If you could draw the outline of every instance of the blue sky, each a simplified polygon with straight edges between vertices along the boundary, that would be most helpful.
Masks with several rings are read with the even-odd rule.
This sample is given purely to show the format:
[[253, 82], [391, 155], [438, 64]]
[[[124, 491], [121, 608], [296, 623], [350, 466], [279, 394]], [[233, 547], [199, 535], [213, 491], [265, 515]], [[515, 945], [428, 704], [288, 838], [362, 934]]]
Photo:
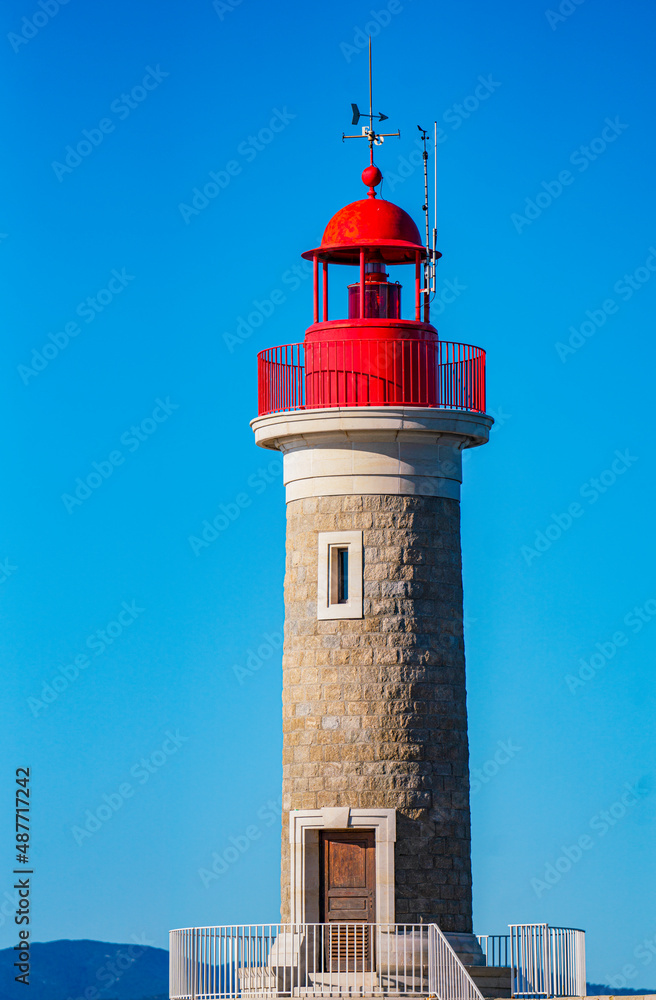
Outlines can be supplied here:
[[[411, 159], [419, 124], [440, 123], [440, 289], [458, 281], [459, 295], [437, 316], [441, 337], [487, 348], [489, 408], [498, 419], [490, 444], [467, 458], [462, 507], [471, 763], [482, 775], [472, 796], [475, 930], [501, 934], [509, 922], [541, 920], [588, 930], [588, 979], [656, 988], [656, 968], [642, 942], [656, 942], [654, 837], [656, 814], [653, 392], [656, 217], [653, 178], [653, 12], [638, 0], [565, 2], [550, 15], [537, 0], [381, 3], [273, 4], [251, 0], [216, 10], [208, 0], [183, 5], [69, 2], [59, 8], [9, 0], [2, 13], [5, 47], [2, 61], [5, 201], [0, 227], [7, 337], [2, 375], [4, 488], [0, 531], [4, 760], [0, 786], [9, 831], [13, 767], [33, 768], [34, 940], [84, 937], [124, 942], [139, 934], [164, 947], [169, 927], [276, 920], [279, 906], [280, 652], [285, 504], [276, 457], [256, 449], [248, 423], [256, 413], [256, 351], [301, 340], [312, 316], [309, 281], [292, 270], [338, 208], [362, 195], [363, 143], [340, 143], [354, 101], [367, 102], [366, 26], [375, 10], [383, 25], [374, 40], [375, 103], [403, 133], [378, 151], [385, 193], [419, 219], [423, 182]], [[213, 543], [195, 554], [188, 540], [224, 506], [231, 520]], [[198, 872], [227, 850], [231, 863], [206, 885]], [[206, 204], [191, 201], [213, 172], [223, 186]], [[252, 313], [268, 314], [251, 334], [234, 341], [240, 322]], [[10, 892], [13, 859], [6, 834], [1, 893]], [[14, 927], [0, 905], [0, 947], [14, 944]], [[92, 473], [93, 486], [78, 504], [62, 499]], [[97, 810], [104, 818], [88, 837], [76, 833]], [[336, 309], [345, 294], [332, 283]]]

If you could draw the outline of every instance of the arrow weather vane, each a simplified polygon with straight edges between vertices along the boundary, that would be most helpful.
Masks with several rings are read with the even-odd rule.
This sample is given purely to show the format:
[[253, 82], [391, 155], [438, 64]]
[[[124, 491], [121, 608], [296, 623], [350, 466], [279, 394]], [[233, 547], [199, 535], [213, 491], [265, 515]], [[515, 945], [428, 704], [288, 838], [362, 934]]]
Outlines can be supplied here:
[[359, 112], [357, 104], [352, 103], [351, 107], [353, 112], [352, 125], [357, 125], [361, 118], [369, 118], [369, 126], [362, 126], [362, 131], [361, 135], [342, 135], [342, 141], [347, 138], [365, 138], [368, 140], [370, 149], [370, 160], [373, 164], [373, 144], [379, 145], [383, 142], [385, 137], [395, 137], [400, 136], [400, 130], [395, 133], [378, 133], [374, 130], [373, 123], [376, 117], [381, 123], [389, 117], [382, 113], [374, 115], [373, 111], [372, 88], [372, 55], [371, 36], [369, 36], [369, 98], [370, 110], [368, 114]]

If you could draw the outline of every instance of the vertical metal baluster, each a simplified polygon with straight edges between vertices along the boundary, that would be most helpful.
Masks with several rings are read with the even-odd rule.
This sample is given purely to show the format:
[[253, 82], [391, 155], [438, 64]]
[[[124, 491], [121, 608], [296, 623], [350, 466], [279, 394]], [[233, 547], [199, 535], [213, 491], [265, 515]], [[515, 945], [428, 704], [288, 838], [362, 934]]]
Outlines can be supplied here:
[[328, 264], [324, 260], [323, 265], [323, 321], [328, 322]]
[[196, 982], [197, 970], [196, 966], [197, 944], [196, 932], [192, 930], [192, 977], [191, 986], [192, 1000], [196, 1000]]
[[225, 983], [225, 991], [230, 997], [233, 993], [234, 989], [233, 948], [232, 939], [230, 932], [230, 928], [226, 927], [223, 931], [223, 944], [225, 959], [224, 973]]
[[430, 402], [430, 398], [428, 388], [430, 377], [430, 373], [428, 365], [428, 342], [419, 342], [417, 345], [418, 363], [422, 378], [422, 384], [420, 388], [421, 400], [421, 405], [426, 406]]
[[312, 927], [313, 951], [312, 964], [312, 975], [313, 989], [316, 990], [316, 986], [317, 978], [316, 974], [317, 970], [317, 927], [315, 923]]
[[398, 967], [399, 959], [399, 936], [400, 930], [397, 924], [395, 935], [395, 980], [398, 989], [399, 971]]
[[[276, 364], [272, 373], [273, 377], [273, 401], [274, 407], [277, 411], [279, 404], [278, 394], [279, 374], [279, 366], [280, 365]], [[278, 353], [276, 351], [276, 357], [278, 357]]]

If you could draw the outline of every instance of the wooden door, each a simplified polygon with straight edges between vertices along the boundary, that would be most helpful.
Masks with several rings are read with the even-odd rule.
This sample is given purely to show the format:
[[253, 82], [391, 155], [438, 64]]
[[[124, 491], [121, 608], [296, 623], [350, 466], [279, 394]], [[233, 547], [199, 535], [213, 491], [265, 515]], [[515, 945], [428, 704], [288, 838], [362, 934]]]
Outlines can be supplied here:
[[375, 831], [321, 831], [321, 898], [322, 922], [329, 925], [338, 923], [356, 925], [345, 928], [326, 928], [326, 959], [332, 971], [366, 970], [371, 968], [373, 928], [358, 925], [374, 924], [375, 918]]

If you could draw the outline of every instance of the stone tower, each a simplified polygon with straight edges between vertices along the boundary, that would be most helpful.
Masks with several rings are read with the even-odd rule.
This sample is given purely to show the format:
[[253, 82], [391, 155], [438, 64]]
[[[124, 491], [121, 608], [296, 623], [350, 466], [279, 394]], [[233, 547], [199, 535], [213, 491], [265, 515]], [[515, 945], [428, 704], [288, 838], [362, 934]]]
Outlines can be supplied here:
[[[375, 196], [381, 173], [372, 165], [362, 174], [369, 196], [344, 207], [329, 221], [320, 246], [302, 255], [314, 263], [314, 319], [302, 344], [267, 350], [259, 355], [260, 416], [252, 423], [258, 445], [283, 452], [287, 508], [283, 685], [283, 731], [282, 922], [305, 923], [360, 920], [375, 923], [433, 922], [462, 938], [472, 932], [468, 751], [460, 532], [460, 492], [463, 449], [486, 443], [492, 421], [485, 413], [485, 354], [479, 348], [441, 341], [429, 318], [430, 269], [440, 255], [423, 246], [415, 222], [400, 208]], [[348, 289], [347, 319], [328, 319], [328, 265], [359, 267]], [[390, 280], [386, 268], [409, 264], [414, 277], [414, 319], [401, 318], [401, 285]]]

